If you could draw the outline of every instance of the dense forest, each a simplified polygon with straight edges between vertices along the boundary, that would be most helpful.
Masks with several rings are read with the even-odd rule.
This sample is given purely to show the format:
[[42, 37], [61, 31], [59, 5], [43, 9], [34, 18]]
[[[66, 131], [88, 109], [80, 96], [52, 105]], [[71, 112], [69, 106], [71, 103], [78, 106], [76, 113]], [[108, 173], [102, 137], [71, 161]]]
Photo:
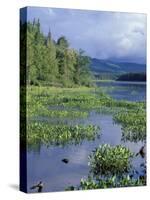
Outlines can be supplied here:
[[118, 76], [118, 74], [116, 73], [103, 72], [97, 73], [93, 72], [95, 80], [116, 80]]
[[91, 86], [92, 75], [89, 68], [90, 64], [90, 60], [88, 56], [86, 56], [84, 51], [80, 49], [79, 51], [69, 47], [69, 43], [66, 38], [62, 35], [56, 42], [52, 37], [50, 29], [46, 37], [41, 31], [40, 24], [40, 20], [35, 20], [31, 23], [32, 22], [25, 23], [21, 23], [20, 27], [20, 31], [21, 57], [21, 70], [23, 73], [26, 68], [26, 79], [28, 85], [45, 85], [65, 87], [71, 87], [83, 85], [86, 86]]
[[145, 82], [146, 80], [146, 73], [127, 73], [122, 75], [116, 80], [119, 81], [136, 81]]

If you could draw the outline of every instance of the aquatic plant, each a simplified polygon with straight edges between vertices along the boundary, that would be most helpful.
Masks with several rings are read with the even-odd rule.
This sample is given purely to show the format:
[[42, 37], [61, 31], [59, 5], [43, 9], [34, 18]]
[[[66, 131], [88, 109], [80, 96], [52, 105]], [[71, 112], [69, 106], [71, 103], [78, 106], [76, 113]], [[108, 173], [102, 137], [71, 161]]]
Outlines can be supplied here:
[[122, 178], [119, 178], [115, 175], [109, 178], [102, 179], [98, 179], [94, 181], [92, 178], [88, 178], [88, 180], [81, 179], [80, 185], [79, 188], [83, 190], [90, 189], [108, 188], [123, 187], [136, 186], [140, 186], [145, 185], [145, 179], [141, 178], [135, 179], [130, 177], [129, 175], [121, 177]]
[[129, 170], [131, 166], [131, 158], [133, 157], [133, 153], [131, 153], [129, 149], [125, 147], [120, 145], [116, 146], [111, 146], [108, 144], [103, 144], [94, 150], [89, 157], [89, 164], [91, 168], [91, 172], [95, 175], [110, 175], [121, 174], [129, 171]]
[[146, 176], [140, 177], [136, 179], [135, 178], [131, 178], [129, 175], [125, 176], [123, 176], [120, 178], [115, 175], [114, 176], [101, 179], [101, 178], [95, 180], [91, 177], [90, 176], [86, 179], [81, 179], [79, 186], [70, 186], [65, 189], [68, 190], [79, 190], [96, 189], [109, 188], [122, 187], [137, 186], [141, 186], [146, 185]]
[[122, 110], [114, 115], [114, 119], [113, 117], [115, 123], [118, 123], [122, 125], [122, 139], [123, 141], [127, 141], [128, 140], [132, 142], [145, 141], [146, 139], [146, 113], [144, 109], [138, 108], [140, 109], [128, 110]]
[[41, 110], [43, 105], [44, 112], [46, 108], [47, 110], [47, 106], [62, 106], [65, 108], [76, 108], [80, 109], [77, 111], [82, 111], [93, 110], [104, 111], [104, 107], [108, 112], [109, 108], [110, 110], [118, 108], [124, 108], [128, 109], [139, 108], [139, 107], [143, 108], [145, 107], [145, 103], [132, 102], [126, 101], [118, 101], [113, 99], [107, 95], [103, 93], [99, 88], [99, 90], [94, 88], [73, 88], [69, 89], [65, 88], [53, 88], [41, 87], [38, 89], [35, 87], [28, 87], [28, 91], [27, 100], [29, 115], [33, 112], [34, 115], [36, 110], [38, 111]]
[[31, 122], [33, 123], [28, 123], [27, 128], [27, 140], [29, 145], [32, 145], [32, 143], [39, 142], [46, 144], [57, 145], [63, 146], [69, 144], [80, 144], [83, 140], [87, 139], [88, 140], [94, 140], [95, 138], [98, 134], [100, 130], [100, 128], [98, 127], [93, 125], [89, 125], [85, 126], [81, 125], [72, 126], [60, 124], [61, 125], [52, 125], [47, 123], [39, 122]]
[[[101, 135], [101, 131], [99, 127], [91, 124], [83, 125], [78, 124], [74, 125], [67, 124], [61, 119], [66, 118], [76, 121], [73, 118], [87, 118], [91, 110], [98, 113], [109, 113], [113, 114], [114, 122], [120, 124], [122, 128], [122, 140], [128, 140], [136, 142], [146, 140], [146, 111], [145, 113], [146, 106], [145, 102], [117, 101], [103, 93], [102, 89], [81, 87], [82, 88], [66, 88], [44, 87], [36, 87], [31, 86], [27, 88], [27, 114], [27, 121], [28, 119], [27, 127], [21, 129], [27, 129], [27, 137], [28, 149], [33, 147], [37, 151], [39, 151], [42, 144], [49, 146], [50, 145], [61, 146], [81, 144], [83, 141], [88, 140], [90, 141]], [[144, 185], [146, 184], [146, 178], [145, 176], [137, 178], [128, 176], [131, 166], [131, 162], [133, 154], [129, 149], [121, 145], [115, 146], [111, 146], [107, 144], [104, 144], [95, 149], [89, 156], [90, 173], [88, 179], [81, 179], [80, 186], [71, 186], [67, 188], [68, 190], [83, 189], [92, 189], [103, 188], [120, 187]], [[51, 123], [49, 119], [58, 119], [60, 124]], [[43, 120], [45, 116], [47, 120], [47, 122]], [[42, 120], [39, 120], [40, 116]], [[26, 138], [25, 132], [24, 135]]]
[[37, 116], [49, 117], [54, 118], [83, 118], [88, 117], [88, 112], [83, 111], [69, 110], [54, 110], [44, 109], [39, 111]]
[[[62, 118], [66, 118], [70, 119], [75, 118], [83, 118], [88, 117], [90, 110], [94, 110], [99, 113], [109, 113], [114, 114], [114, 121], [122, 125], [123, 134], [123, 138], [127, 138], [127, 133], [131, 132], [132, 127], [132, 132], [136, 133], [135, 129], [142, 130], [141, 132], [142, 140], [146, 137], [145, 130], [145, 125], [144, 121], [141, 123], [136, 123], [134, 127], [132, 126], [127, 126], [127, 121], [123, 120], [127, 117], [122, 117], [124, 113], [128, 112], [128, 114], [133, 112], [138, 109], [143, 111], [144, 114], [145, 110], [145, 103], [143, 102], [116, 101], [107, 95], [103, 93], [102, 89], [81, 87], [82, 88], [65, 88], [45, 87], [41, 87], [31, 86], [27, 88], [27, 116], [29, 124], [34, 120], [38, 123], [38, 119], [35, 118], [38, 117], [44, 118], [45, 116], [47, 119]], [[28, 141], [33, 141], [37, 142], [37, 131], [33, 124], [32, 132], [30, 127], [28, 132], [29, 137]], [[40, 132], [44, 135], [48, 135], [46, 129], [47, 125], [42, 125]], [[143, 120], [139, 111], [136, 116], [137, 118]], [[132, 122], [131, 121], [132, 115], [128, 121]], [[50, 136], [48, 140], [53, 140]], [[30, 131], [33, 134], [29, 135]], [[38, 132], [39, 136], [41, 134]], [[135, 116], [134, 119], [135, 122]], [[139, 127], [141, 128], [136, 128]]]

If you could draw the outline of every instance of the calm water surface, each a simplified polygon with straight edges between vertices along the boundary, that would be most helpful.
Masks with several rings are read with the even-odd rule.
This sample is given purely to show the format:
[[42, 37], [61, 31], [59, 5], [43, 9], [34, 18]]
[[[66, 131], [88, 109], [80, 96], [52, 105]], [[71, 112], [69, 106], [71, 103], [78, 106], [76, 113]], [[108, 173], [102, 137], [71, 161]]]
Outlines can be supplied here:
[[106, 93], [113, 97], [115, 99], [121, 100], [136, 101], [145, 101], [146, 97], [146, 82], [126, 82], [114, 81], [110, 82], [102, 81], [100, 82], [96, 82], [96, 85], [102, 87]]
[[[28, 150], [27, 160], [28, 174], [27, 173], [28, 181], [28, 192], [35, 192], [30, 190], [30, 186], [37, 182], [41, 180], [45, 183], [44, 187], [43, 192], [54, 191], [60, 191], [65, 190], [65, 188], [71, 185], [75, 186], [79, 184], [81, 178], [86, 178], [89, 172], [88, 157], [91, 152], [94, 148], [99, 146], [100, 144], [107, 143], [111, 145], [116, 145], [121, 144], [127, 146], [133, 152], [137, 153], [143, 144], [140, 142], [136, 143], [130, 142], [125, 142], [121, 141], [121, 136], [122, 134], [120, 125], [114, 124], [112, 119], [112, 115], [107, 115], [95, 113], [94, 111], [91, 111], [88, 118], [80, 120], [79, 119], [69, 123], [75, 123], [90, 124], [97, 125], [101, 127], [100, 136], [93, 141], [84, 141], [79, 145], [69, 145], [64, 147], [52, 146], [48, 147], [44, 145], [37, 144], [36, 147]], [[145, 90], [146, 86], [145, 84], [117, 83], [112, 83], [102, 82], [97, 84], [107, 89], [108, 94], [117, 99], [124, 99], [132, 101], [145, 101]], [[143, 159], [139, 156], [133, 160], [133, 166], [135, 170], [142, 174], [140, 164], [143, 163]], [[64, 158], [70, 159], [68, 164], [66, 164], [61, 161]]]

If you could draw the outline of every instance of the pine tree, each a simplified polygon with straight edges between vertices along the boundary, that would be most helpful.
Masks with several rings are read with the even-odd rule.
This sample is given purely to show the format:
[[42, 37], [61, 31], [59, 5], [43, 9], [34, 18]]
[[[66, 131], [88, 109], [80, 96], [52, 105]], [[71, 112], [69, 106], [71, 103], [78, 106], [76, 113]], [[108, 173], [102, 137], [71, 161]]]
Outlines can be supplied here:
[[[65, 37], [63, 36], [58, 39], [57, 42], [52, 39], [52, 35], [50, 29], [47, 36], [44, 36], [40, 29], [40, 21], [34, 19], [32, 23], [30, 22], [24, 24], [20, 23], [21, 29], [20, 28], [21, 34], [20, 40], [22, 49], [21, 52], [21, 69], [27, 69], [27, 82], [30, 86], [31, 84], [36, 85], [51, 85], [56, 86], [60, 84], [65, 87], [72, 87], [76, 85], [84, 85], [89, 86], [91, 81], [91, 74], [89, 68], [89, 58], [85, 54], [84, 50], [79, 50], [79, 52], [69, 47], [69, 43]], [[27, 51], [25, 50], [27, 46]]]
[[46, 78], [47, 82], [50, 82], [51, 84], [55, 82], [57, 82], [58, 74], [58, 69], [56, 57], [56, 47], [52, 40], [51, 35], [51, 33], [49, 29], [48, 35], [46, 41], [46, 59], [45, 57], [46, 61]]

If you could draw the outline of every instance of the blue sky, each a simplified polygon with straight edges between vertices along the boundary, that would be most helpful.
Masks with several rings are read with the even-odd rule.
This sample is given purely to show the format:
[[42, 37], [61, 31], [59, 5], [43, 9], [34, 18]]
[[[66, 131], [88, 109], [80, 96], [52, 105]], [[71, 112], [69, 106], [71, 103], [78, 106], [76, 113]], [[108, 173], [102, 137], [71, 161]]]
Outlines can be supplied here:
[[27, 17], [28, 21], [32, 21], [34, 19], [40, 19], [42, 31], [47, 35], [49, 28], [51, 29], [52, 37], [56, 40], [63, 35], [69, 40], [70, 46], [76, 49], [83, 48], [89, 56], [96, 58], [102, 59], [106, 59], [130, 62], [145, 63], [146, 61], [146, 14], [127, 13], [113, 12], [91, 11], [80, 10], [66, 9], [46, 8], [32, 7], [28, 7]]

